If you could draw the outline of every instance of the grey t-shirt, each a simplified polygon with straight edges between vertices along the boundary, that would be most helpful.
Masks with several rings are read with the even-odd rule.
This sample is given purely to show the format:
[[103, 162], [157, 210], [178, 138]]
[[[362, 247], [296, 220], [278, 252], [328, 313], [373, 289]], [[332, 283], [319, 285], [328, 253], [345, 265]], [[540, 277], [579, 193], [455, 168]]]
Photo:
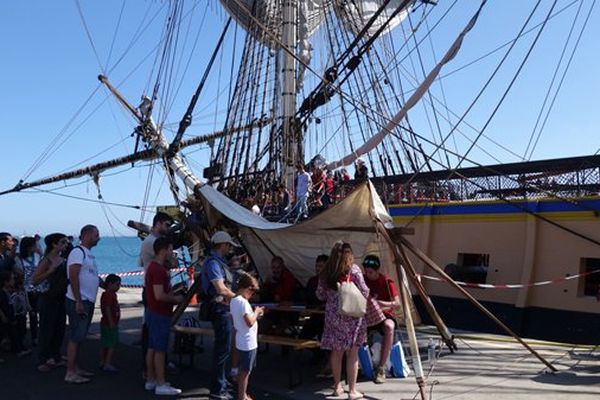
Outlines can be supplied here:
[[146, 272], [149, 264], [154, 259], [155, 255], [153, 247], [155, 241], [159, 236], [155, 235], [154, 233], [150, 233], [144, 240], [141, 247], [139, 263], [140, 267], [144, 269], [144, 272]]

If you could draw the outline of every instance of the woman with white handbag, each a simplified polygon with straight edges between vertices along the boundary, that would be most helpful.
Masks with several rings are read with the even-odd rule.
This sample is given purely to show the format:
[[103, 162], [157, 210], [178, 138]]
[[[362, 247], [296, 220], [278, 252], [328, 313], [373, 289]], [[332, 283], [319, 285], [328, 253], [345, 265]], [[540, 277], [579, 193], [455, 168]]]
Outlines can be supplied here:
[[340, 397], [344, 395], [344, 390], [341, 383], [341, 370], [344, 353], [346, 354], [346, 364], [348, 387], [348, 400], [361, 399], [364, 395], [356, 390], [356, 384], [358, 369], [358, 349], [366, 340], [366, 325], [365, 314], [369, 290], [365, 283], [361, 270], [354, 262], [351, 245], [340, 241], [335, 243], [327, 263], [320, 273], [318, 288], [316, 294], [318, 298], [326, 302], [325, 323], [320, 348], [331, 351], [330, 360], [334, 381], [334, 389], [333, 396]]

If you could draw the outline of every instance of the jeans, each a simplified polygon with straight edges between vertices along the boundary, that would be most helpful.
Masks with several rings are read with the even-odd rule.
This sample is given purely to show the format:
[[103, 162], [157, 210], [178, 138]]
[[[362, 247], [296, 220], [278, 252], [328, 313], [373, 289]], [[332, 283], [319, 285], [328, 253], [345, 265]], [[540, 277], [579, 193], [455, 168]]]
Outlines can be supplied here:
[[66, 314], [64, 302], [64, 297], [55, 298], [47, 294], [40, 294], [38, 301], [38, 307], [40, 320], [39, 323], [39, 339], [38, 354], [40, 363], [45, 363], [48, 359], [52, 358], [57, 361], [61, 359], [60, 350], [63, 340], [66, 324]]
[[226, 365], [231, 353], [232, 331], [232, 322], [231, 315], [228, 311], [216, 309], [211, 318], [212, 325], [215, 335], [213, 354], [213, 370], [211, 380], [211, 388], [210, 393], [216, 395], [223, 394], [226, 390], [227, 381], [226, 378]]
[[295, 207], [296, 211], [296, 213], [295, 222], [296, 222], [301, 218], [305, 218], [308, 214], [308, 195], [307, 193], [298, 197]]

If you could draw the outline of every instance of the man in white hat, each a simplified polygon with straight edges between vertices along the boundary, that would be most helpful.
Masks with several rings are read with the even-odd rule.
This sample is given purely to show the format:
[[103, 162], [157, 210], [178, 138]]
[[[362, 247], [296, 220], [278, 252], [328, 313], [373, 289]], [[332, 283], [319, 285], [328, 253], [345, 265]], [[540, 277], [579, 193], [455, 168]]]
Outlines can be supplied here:
[[208, 302], [210, 309], [208, 317], [212, 324], [215, 336], [212, 374], [209, 399], [229, 399], [230, 397], [227, 392], [226, 365], [231, 353], [232, 330], [232, 321], [229, 310], [229, 302], [236, 294], [231, 290], [232, 276], [225, 257], [231, 250], [232, 246], [238, 246], [226, 231], [218, 231], [210, 238], [213, 248], [203, 265], [201, 281], [204, 301]]
[[355, 180], [360, 181], [367, 180], [368, 178], [368, 169], [363, 160], [359, 158], [356, 162], [355, 167], [355, 174], [354, 176]]

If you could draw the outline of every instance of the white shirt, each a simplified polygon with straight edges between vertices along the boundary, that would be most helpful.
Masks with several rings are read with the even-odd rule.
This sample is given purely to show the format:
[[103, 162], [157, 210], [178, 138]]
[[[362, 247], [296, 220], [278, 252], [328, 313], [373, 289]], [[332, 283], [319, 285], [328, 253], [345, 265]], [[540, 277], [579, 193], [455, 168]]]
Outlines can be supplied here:
[[[67, 275], [68, 277], [69, 266], [80, 263], [81, 267], [79, 274], [79, 281], [81, 301], [86, 300], [95, 303], [99, 285], [99, 278], [95, 258], [91, 253], [90, 250], [83, 246], [80, 246], [73, 249], [69, 254], [67, 261]], [[75, 296], [74, 298], [71, 285], [69, 282], [66, 297], [74, 301], [75, 301]]]
[[236, 349], [243, 351], [249, 351], [257, 348], [258, 346], [257, 340], [258, 326], [258, 322], [255, 322], [252, 327], [249, 328], [244, 317], [247, 314], [252, 314], [253, 310], [248, 300], [243, 297], [238, 295], [230, 301], [230, 310], [233, 320], [233, 324], [236, 331]]
[[296, 188], [296, 194], [297, 198], [300, 198], [307, 195], [311, 182], [311, 178], [309, 174], [306, 172], [302, 172], [304, 173], [300, 173], [297, 177]]
[[155, 241], [159, 236], [155, 235], [154, 233], [150, 233], [143, 241], [141, 246], [139, 263], [146, 273], [148, 267], [150, 263], [154, 258], [155, 254], [153, 246]]

